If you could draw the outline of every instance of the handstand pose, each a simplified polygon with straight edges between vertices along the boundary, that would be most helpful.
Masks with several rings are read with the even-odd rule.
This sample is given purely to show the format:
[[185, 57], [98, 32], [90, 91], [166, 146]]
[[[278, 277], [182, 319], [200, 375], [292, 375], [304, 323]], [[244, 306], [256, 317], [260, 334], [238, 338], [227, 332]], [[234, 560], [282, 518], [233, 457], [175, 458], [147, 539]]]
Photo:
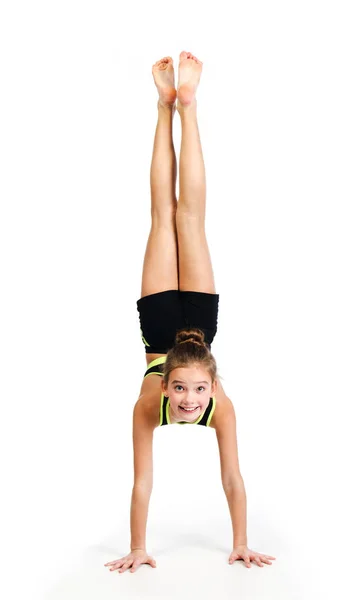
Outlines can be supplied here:
[[[202, 63], [190, 53], [182, 52], [180, 56], [178, 90], [175, 89], [173, 62], [171, 57], [164, 58], [153, 65], [152, 72], [159, 93], [158, 116], [151, 166], [151, 209], [152, 223], [143, 265], [141, 297], [137, 302], [142, 339], [145, 346], [147, 367], [133, 414], [134, 480], [131, 505], [131, 550], [128, 555], [104, 565], [122, 573], [130, 567], [132, 573], [140, 564], [147, 563], [156, 568], [156, 561], [146, 552], [146, 526], [149, 502], [153, 484], [152, 449], [153, 432], [156, 427], [171, 424], [193, 424], [215, 428], [219, 447], [222, 484], [228, 502], [233, 528], [233, 549], [229, 558], [229, 564], [241, 558], [248, 568], [253, 560], [257, 565], [270, 564], [274, 557], [251, 551], [247, 545], [246, 520], [246, 497], [243, 479], [240, 473], [237, 448], [235, 411], [230, 398], [226, 396], [217, 373], [216, 363], [211, 351], [211, 344], [216, 333], [219, 297], [216, 293], [212, 266], [205, 231], [206, 184], [203, 157], [198, 127], [195, 95], [202, 69]], [[176, 196], [176, 160], [172, 135], [172, 124], [175, 108], [179, 111], [182, 127], [180, 159], [180, 191], [178, 203]]]

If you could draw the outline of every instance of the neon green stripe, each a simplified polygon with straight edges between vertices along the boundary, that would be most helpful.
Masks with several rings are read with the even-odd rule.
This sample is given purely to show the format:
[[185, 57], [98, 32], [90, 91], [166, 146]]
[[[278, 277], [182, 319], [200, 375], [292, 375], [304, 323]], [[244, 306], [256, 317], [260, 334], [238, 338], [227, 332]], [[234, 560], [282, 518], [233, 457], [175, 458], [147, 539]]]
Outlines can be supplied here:
[[146, 346], [150, 346], [150, 344], [148, 344], [148, 343], [145, 338], [144, 338], [142, 329], [140, 328], [142, 340], [143, 342]]
[[156, 365], [158, 365], [164, 363], [165, 363], [166, 359], [166, 355], [159, 357], [155, 359], [148, 364], [147, 369], [148, 369]]
[[209, 426], [214, 412], [215, 411], [216, 403], [216, 397], [213, 397], [213, 406], [209, 416], [207, 420], [206, 426]]
[[[150, 362], [148, 366], [147, 365], [147, 370], [154, 366], [165, 363], [166, 359], [166, 354], [165, 356], [159, 357]], [[152, 372], [146, 374], [143, 379], [144, 379], [150, 375], [154, 375], [155, 374], [161, 376], [165, 375], [161, 372]]]
[[166, 406], [166, 413], [167, 423], [170, 424], [171, 424], [169, 416], [169, 412], [170, 398], [168, 398]]
[[162, 416], [163, 410], [162, 412], [163, 403], [163, 399], [164, 395], [162, 391], [161, 393], [160, 408], [160, 422], [159, 424], [161, 427], [162, 423]]

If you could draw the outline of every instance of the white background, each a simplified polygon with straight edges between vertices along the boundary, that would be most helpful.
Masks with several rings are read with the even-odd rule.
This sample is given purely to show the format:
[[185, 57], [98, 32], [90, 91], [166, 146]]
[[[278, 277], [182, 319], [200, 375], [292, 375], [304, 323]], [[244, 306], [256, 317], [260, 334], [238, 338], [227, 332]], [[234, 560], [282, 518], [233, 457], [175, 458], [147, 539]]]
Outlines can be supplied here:
[[[288, 599], [342, 598], [354, 584], [354, 597], [359, 597], [362, 541], [359, 488], [361, 477], [361, 422], [357, 416], [362, 402], [362, 139], [362, 24], [359, 2], [325, 1], [169, 2], [65, 1], [3, 2], [0, 11], [1, 194], [0, 234], [1, 270], [1, 500], [2, 584], [5, 598], [81, 599], [210, 597]], [[220, 301], [219, 328], [213, 347], [224, 386], [236, 409], [240, 467], [247, 491], [249, 548], [276, 556], [273, 566], [245, 568], [241, 561], [227, 565], [232, 546], [231, 522], [221, 483], [217, 445], [214, 429], [171, 426], [156, 430], [154, 438], [154, 485], [148, 518], [147, 549], [157, 562], [156, 570], [144, 565], [133, 574], [110, 573], [102, 564], [128, 554], [130, 501], [133, 480], [132, 413], [146, 365], [135, 302], [140, 296], [142, 263], [150, 224], [149, 172], [157, 114], [157, 91], [150, 71], [154, 62], [167, 55], [173, 56], [176, 70], [182, 49], [194, 53], [204, 64], [198, 92], [198, 116], [207, 176], [207, 234]], [[181, 134], [179, 113], [174, 114], [174, 140], [178, 160]]]

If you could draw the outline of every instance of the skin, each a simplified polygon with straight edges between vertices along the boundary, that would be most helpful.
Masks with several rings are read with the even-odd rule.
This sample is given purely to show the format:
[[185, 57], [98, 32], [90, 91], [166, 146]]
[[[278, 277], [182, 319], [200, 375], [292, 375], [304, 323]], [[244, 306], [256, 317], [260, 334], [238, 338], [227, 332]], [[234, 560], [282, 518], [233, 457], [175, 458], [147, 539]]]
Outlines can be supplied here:
[[[166, 290], [177, 289], [216, 293], [212, 266], [205, 231], [206, 184], [204, 163], [198, 127], [195, 96], [202, 70], [203, 63], [190, 53], [182, 51], [179, 58], [179, 85], [175, 89], [173, 61], [171, 57], [166, 57], [153, 64], [152, 72], [159, 95], [157, 107], [158, 115], [150, 174], [152, 224], [146, 247], [142, 276], [141, 297]], [[142, 383], [139, 399], [147, 399], [148, 405], [157, 425], [161, 386], [170, 399], [171, 415], [174, 420], [195, 420], [200, 415], [180, 413], [178, 409], [179, 404], [197, 405], [204, 411], [211, 395], [216, 397], [216, 408], [210, 425], [222, 431], [222, 423], [226, 416], [231, 417], [233, 410], [231, 401], [226, 395], [219, 379], [212, 383], [210, 376], [198, 364], [185, 368], [173, 369], [167, 387], [159, 376], [148, 376]], [[132, 573], [142, 564], [150, 564], [154, 569], [157, 563], [146, 551], [145, 547], [132, 547], [131, 552], [122, 558], [105, 564], [111, 571], [116, 570], [122, 573], [129, 569]], [[238, 535], [229, 558], [229, 564], [242, 559], [246, 567], [250, 567], [252, 561], [261, 568], [275, 557], [251, 551]], [[179, 112], [182, 128], [182, 135], [179, 166], [179, 198], [177, 202], [175, 190], [177, 167], [172, 135], [172, 125], [175, 110]], [[240, 507], [245, 504], [245, 496], [241, 488], [242, 478], [237, 471], [235, 491], [227, 497], [232, 512], [236, 514], [237, 529], [243, 531]], [[228, 463], [237, 458], [237, 451], [235, 447], [229, 452], [229, 430], [235, 439], [234, 427], [225, 430], [224, 442]], [[164, 354], [146, 354], [147, 365], [156, 358]], [[200, 389], [198, 381], [208, 381], [204, 390]], [[175, 378], [183, 381], [180, 387], [172, 383]]]
[[[170, 409], [169, 414], [171, 423], [175, 423], [179, 421], [193, 422], [204, 412], [209, 403], [210, 397], [215, 396], [217, 385], [216, 380], [213, 384], [208, 372], [203, 369], [197, 364], [190, 367], [178, 368], [170, 372], [168, 386], [162, 380], [162, 388], [163, 392], [170, 400]], [[189, 414], [180, 409], [180, 405], [187, 407], [198, 407], [197, 411]]]

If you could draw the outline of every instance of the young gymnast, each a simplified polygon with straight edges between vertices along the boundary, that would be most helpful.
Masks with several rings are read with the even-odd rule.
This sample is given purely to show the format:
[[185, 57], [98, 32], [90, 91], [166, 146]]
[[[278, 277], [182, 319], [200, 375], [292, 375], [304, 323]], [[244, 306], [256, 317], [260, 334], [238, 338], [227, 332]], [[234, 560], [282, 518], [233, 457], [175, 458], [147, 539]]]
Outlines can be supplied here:
[[[252, 562], [263, 568], [263, 563], [270, 564], [274, 557], [250, 550], [247, 545], [246, 520], [246, 497], [243, 479], [240, 473], [237, 448], [235, 411], [230, 399], [225, 393], [217, 373], [216, 363], [211, 351], [211, 344], [216, 333], [219, 296], [216, 292], [212, 267], [205, 230], [206, 185], [204, 164], [198, 127], [195, 95], [202, 69], [202, 62], [190, 53], [182, 52], [180, 56], [178, 89], [175, 89], [173, 62], [171, 57], [164, 58], [153, 65], [152, 72], [159, 93], [158, 115], [150, 174], [152, 223], [145, 254], [142, 277], [141, 298], [137, 301], [142, 339], [145, 346], [147, 367], [133, 414], [134, 482], [131, 504], [131, 551], [127, 556], [104, 565], [121, 573], [129, 569], [132, 573], [140, 564], [147, 563], [156, 568], [156, 562], [146, 551], [146, 526], [150, 495], [152, 490], [152, 448], [153, 432], [156, 427], [171, 424], [191, 424], [215, 428], [219, 448], [222, 484], [228, 502], [233, 528], [233, 549], [229, 557], [229, 564], [241, 558], [248, 568]], [[176, 176], [176, 160], [172, 135], [172, 122], [176, 108], [180, 114], [182, 129], [178, 202], [175, 194]]]

